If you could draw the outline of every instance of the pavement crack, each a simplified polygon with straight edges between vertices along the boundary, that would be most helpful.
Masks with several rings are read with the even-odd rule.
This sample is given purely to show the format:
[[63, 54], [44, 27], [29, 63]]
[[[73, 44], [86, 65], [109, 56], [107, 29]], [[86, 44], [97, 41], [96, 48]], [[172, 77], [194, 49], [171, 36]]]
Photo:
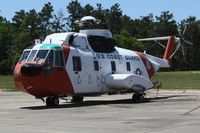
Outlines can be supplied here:
[[190, 110], [183, 114], [181, 115], [188, 115], [193, 112], [199, 108], [200, 108], [200, 105]]

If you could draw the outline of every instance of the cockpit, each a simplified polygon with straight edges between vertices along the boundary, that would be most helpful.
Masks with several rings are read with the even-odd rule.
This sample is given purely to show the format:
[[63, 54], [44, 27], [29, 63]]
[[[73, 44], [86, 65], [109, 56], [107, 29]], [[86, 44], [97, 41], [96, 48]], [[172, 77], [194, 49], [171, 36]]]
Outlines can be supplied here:
[[24, 50], [20, 59], [19, 58], [19, 63], [24, 62], [39, 62], [51, 65], [56, 67], [60, 67], [64, 66], [64, 58], [62, 48], [61, 50], [55, 49], [43, 49], [35, 50], [27, 49], [25, 50]]

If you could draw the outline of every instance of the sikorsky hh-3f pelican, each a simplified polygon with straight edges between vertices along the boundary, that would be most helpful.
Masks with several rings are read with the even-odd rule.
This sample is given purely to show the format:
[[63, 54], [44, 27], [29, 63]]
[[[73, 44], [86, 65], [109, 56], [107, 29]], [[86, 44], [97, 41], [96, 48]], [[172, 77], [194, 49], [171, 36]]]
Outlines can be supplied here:
[[[70, 96], [72, 97], [72, 102], [82, 102], [85, 96], [95, 96], [105, 94], [133, 93], [132, 100], [135, 102], [143, 102], [145, 97], [145, 91], [160, 85], [158, 82], [152, 82], [151, 77], [161, 68], [166, 67], [170, 67], [170, 60], [179, 48], [181, 46], [181, 42], [186, 40], [173, 36], [139, 39], [139, 41], [152, 41], [167, 40], [167, 44], [162, 58], [157, 57], [146, 53], [139, 52], [117, 47], [115, 42], [112, 38], [112, 34], [109, 30], [103, 29], [94, 29], [94, 25], [99, 23], [101, 21], [91, 16], [87, 16], [78, 21], [75, 22], [87, 28], [80, 30], [77, 34], [76, 32], [54, 33], [47, 36], [46, 37], [43, 42], [36, 40], [34, 45], [24, 49], [21, 57], [15, 67], [14, 74], [14, 81], [17, 88], [32, 95], [36, 98], [45, 100], [47, 106], [59, 106], [59, 98]], [[192, 44], [188, 40], [186, 43]], [[89, 28], [91, 24], [93, 28]]]

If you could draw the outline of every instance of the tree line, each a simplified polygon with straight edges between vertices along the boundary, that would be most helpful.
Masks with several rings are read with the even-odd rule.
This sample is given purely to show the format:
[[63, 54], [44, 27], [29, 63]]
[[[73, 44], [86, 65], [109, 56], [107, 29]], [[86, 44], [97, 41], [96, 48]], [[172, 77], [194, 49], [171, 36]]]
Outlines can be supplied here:
[[[126, 48], [143, 52], [145, 50], [150, 54], [156, 55], [162, 57], [164, 50], [158, 45], [153, 42], [143, 43], [137, 41], [137, 38], [141, 38], [163, 36], [169, 36], [174, 35], [179, 37], [179, 32], [183, 31], [185, 24], [188, 28], [184, 36], [184, 38], [193, 42], [193, 46], [184, 45], [185, 56], [183, 58], [182, 50], [179, 50], [176, 56], [172, 60], [172, 66], [171, 70], [199, 70], [200, 68], [200, 20], [193, 16], [189, 16], [183, 20], [178, 23], [174, 18], [173, 13], [166, 11], [161, 12], [160, 16], [155, 16], [151, 13], [145, 16], [142, 16], [138, 19], [133, 19], [123, 13], [118, 3], [114, 4], [110, 8], [106, 9], [99, 3], [94, 6], [87, 4], [83, 6], [78, 0], [72, 0], [66, 7], [65, 11], [60, 10], [55, 13], [53, 7], [50, 2], [44, 5], [40, 12], [34, 9], [27, 11], [23, 10], [17, 11], [11, 21], [7, 20], [4, 16], [0, 16], [0, 74], [12, 74], [14, 67], [20, 56], [23, 50], [30, 45], [34, 43], [34, 39], [39, 39], [43, 40], [45, 36], [52, 33], [57, 32], [79, 31], [81, 29], [75, 23], [76, 20], [78, 20], [84, 16], [93, 16], [101, 20], [101, 24], [98, 25], [97, 28], [102, 28], [109, 29], [113, 33], [113, 37], [119, 47]], [[64, 16], [64, 12], [68, 12], [69, 16]], [[160, 43], [166, 43], [165, 41]]]

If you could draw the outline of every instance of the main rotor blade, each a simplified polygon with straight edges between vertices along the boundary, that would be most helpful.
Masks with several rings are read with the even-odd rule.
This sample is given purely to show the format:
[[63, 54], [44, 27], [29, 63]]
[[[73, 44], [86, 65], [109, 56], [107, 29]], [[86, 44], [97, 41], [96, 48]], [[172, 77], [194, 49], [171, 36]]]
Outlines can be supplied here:
[[187, 28], [187, 25], [185, 25], [182, 35], [183, 37], [185, 33]]
[[178, 30], [179, 36], [183, 36], [182, 35], [180, 28], [178, 28]]
[[185, 55], [184, 46], [182, 44], [182, 50], [183, 58], [185, 61]]

